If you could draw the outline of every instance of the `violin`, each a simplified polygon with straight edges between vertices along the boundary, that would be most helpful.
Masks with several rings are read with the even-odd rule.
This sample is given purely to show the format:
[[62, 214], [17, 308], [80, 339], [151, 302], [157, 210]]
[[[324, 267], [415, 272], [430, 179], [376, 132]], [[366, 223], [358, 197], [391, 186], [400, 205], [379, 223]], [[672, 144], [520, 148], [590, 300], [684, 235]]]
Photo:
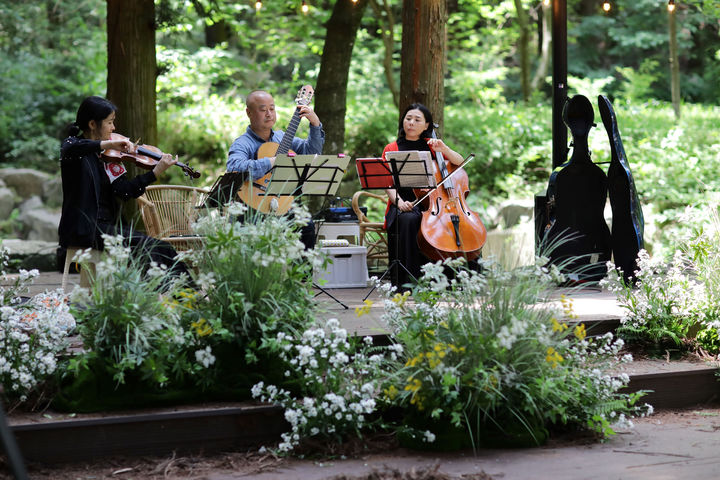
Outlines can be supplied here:
[[[467, 174], [463, 168], [465, 162], [460, 166], [445, 161], [444, 156], [438, 151], [433, 162], [434, 174], [437, 185], [428, 195], [428, 209], [422, 213], [421, 227], [418, 233], [418, 244], [422, 253], [428, 258], [435, 261], [451, 258], [464, 257], [471, 261], [477, 259], [486, 240], [487, 232], [477, 213], [470, 210], [465, 201], [469, 193], [469, 183]], [[434, 132], [432, 138], [437, 138]]]
[[[154, 168], [162, 158], [163, 152], [155, 146], [147, 145], [139, 145], [135, 144], [135, 153], [121, 151], [112, 149], [106, 149], [102, 152], [102, 156], [109, 161], [132, 161], [139, 167], [150, 170]], [[192, 178], [199, 178], [201, 174], [184, 163], [178, 162], [175, 165], [183, 169], [184, 173]], [[109, 140], [129, 140], [128, 137], [112, 132]]]

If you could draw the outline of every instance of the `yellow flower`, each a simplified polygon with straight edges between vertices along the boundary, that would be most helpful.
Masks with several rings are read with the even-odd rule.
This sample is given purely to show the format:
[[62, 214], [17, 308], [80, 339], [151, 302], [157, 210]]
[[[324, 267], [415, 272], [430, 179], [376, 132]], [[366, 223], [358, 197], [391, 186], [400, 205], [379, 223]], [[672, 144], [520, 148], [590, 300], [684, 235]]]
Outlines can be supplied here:
[[564, 359], [553, 347], [548, 347], [546, 354], [546, 362], [551, 364], [551, 366], [554, 370]]
[[369, 313], [371, 308], [373, 304], [373, 301], [367, 299], [365, 300], [364, 301], [364, 306], [355, 308], [356, 315], [359, 317], [361, 316]]
[[198, 336], [202, 337], [205, 336], [210, 335], [213, 331], [212, 327], [207, 323], [206, 319], [202, 318], [195, 322], [191, 322], [191, 327], [195, 329]]
[[418, 379], [411, 376], [411, 377], [408, 378], [408, 383], [405, 387], [404, 390], [406, 391], [410, 391], [414, 393], [415, 393], [421, 388], [422, 382]]
[[561, 302], [563, 306], [564, 314], [565, 312], [566, 316], [572, 319], [577, 318], [577, 314], [574, 314], [573, 300], [569, 298], [564, 295], [561, 295]]
[[584, 324], [580, 324], [575, 327], [574, 332], [575, 336], [581, 341], [587, 336], [585, 326]]
[[421, 353], [411, 359], [408, 360], [405, 365], [406, 366], [414, 367], [415, 366], [420, 362], [421, 362], [424, 357], [424, 353], [421, 352]]
[[553, 332], [561, 332], [568, 328], [567, 324], [565, 323], [559, 323], [553, 316], [552, 320]]
[[406, 291], [401, 294], [400, 293], [396, 293], [393, 298], [392, 301], [399, 306], [403, 306], [409, 297], [410, 295], [410, 291]]
[[394, 385], [389, 385], [391, 386], [383, 390], [383, 391], [388, 399], [390, 400], [394, 400], [394, 399], [397, 395], [399, 393], [397, 389]]

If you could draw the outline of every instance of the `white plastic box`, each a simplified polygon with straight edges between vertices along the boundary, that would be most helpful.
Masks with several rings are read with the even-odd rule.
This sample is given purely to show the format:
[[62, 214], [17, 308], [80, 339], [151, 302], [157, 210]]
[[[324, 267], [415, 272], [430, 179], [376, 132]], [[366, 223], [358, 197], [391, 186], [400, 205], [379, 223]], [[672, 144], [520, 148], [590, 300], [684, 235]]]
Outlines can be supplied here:
[[[363, 288], [367, 286], [368, 278], [368, 274], [366, 258], [367, 250], [365, 246], [350, 246], [346, 247], [321, 247], [320, 251], [326, 254], [333, 263], [328, 263], [325, 271], [316, 270], [314, 273], [314, 281], [324, 288]], [[318, 281], [322, 279], [327, 280], [323, 285]]]

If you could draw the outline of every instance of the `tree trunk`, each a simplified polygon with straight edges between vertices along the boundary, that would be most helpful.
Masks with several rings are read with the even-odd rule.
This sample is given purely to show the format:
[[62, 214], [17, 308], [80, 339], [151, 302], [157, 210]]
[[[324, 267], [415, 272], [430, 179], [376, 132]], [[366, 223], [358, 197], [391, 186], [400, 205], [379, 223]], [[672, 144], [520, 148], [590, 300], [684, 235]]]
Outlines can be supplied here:
[[[157, 138], [156, 99], [156, 82], [157, 72], [155, 42], [155, 9], [153, 0], [107, 0], [108, 59], [107, 98], [119, 108], [115, 124], [117, 132], [128, 137], [133, 141], [140, 139], [143, 143], [155, 145]], [[134, 202], [127, 202], [125, 206], [125, 217], [131, 219], [136, 211]], [[127, 165], [129, 175], [134, 176], [137, 172], [135, 166]]]
[[537, 91], [541, 86], [547, 74], [550, 60], [551, 32], [552, 11], [550, 5], [546, 5], [541, 1], [541, 38], [539, 44], [539, 59], [536, 71], [530, 85], [531, 92]]
[[514, 0], [520, 33], [518, 40], [518, 47], [521, 83], [522, 94], [524, 102], [528, 102], [530, 95], [530, 55], [529, 48], [530, 30], [528, 14], [523, 7], [522, 0]]
[[669, 29], [669, 61], [671, 73], [671, 98], [674, 112], [676, 119], [680, 119], [681, 114], [680, 107], [680, 88], [679, 69], [678, 48], [677, 39], [676, 16], [676, 9], [668, 11]]
[[401, 64], [401, 83], [399, 108], [401, 112], [410, 104], [416, 102], [424, 104], [431, 110], [435, 122], [439, 125], [442, 133], [444, 114], [444, 77], [447, 63], [446, 56], [446, 28], [448, 17], [445, 0], [403, 0]]
[[367, 5], [368, 0], [359, 0], [355, 3], [348, 1], [337, 1], [327, 25], [326, 35], [316, 88], [315, 101], [315, 110], [323, 124], [325, 132], [324, 154], [342, 153], [344, 146], [345, 120], [347, 87], [350, 63], [357, 30]]
[[153, 0], [107, 0], [108, 54], [107, 98], [119, 107], [116, 123], [117, 131], [133, 140], [140, 138], [145, 143], [154, 144], [157, 139], [156, 100], [156, 82], [157, 72], [155, 42], [155, 17]]
[[[393, 55], [395, 46], [394, 37], [394, 27], [395, 23], [393, 14], [387, 0], [382, 0], [382, 7], [377, 0], [369, 0], [377, 21], [380, 23], [382, 32], [381, 34], [384, 46], [384, 52], [383, 65], [388, 88], [392, 95], [394, 104], [397, 108], [399, 104], [399, 92], [395, 80], [393, 69]], [[383, 15], [383, 11], [387, 20], [385, 24], [382, 20]]]

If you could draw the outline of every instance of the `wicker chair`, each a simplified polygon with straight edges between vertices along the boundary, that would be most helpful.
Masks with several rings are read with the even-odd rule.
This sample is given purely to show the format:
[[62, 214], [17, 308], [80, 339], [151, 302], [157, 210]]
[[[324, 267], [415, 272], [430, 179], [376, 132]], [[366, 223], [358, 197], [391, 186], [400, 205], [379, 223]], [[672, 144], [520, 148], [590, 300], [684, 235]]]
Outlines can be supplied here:
[[368, 197], [377, 199], [382, 201], [384, 206], [387, 202], [387, 195], [374, 193], [362, 190], [355, 193], [352, 198], [352, 207], [358, 219], [359, 225], [359, 244], [367, 246], [367, 257], [368, 269], [375, 272], [384, 270], [388, 262], [388, 242], [387, 233], [383, 226], [383, 222], [371, 222], [366, 215], [360, 208], [361, 197]]
[[146, 188], [146, 193], [137, 199], [141, 215], [148, 235], [169, 242], [179, 251], [196, 248], [202, 244], [202, 238], [192, 233], [191, 226], [192, 222], [197, 218], [200, 209], [196, 207], [202, 204], [209, 190], [203, 188], [177, 185], [151, 185]]

